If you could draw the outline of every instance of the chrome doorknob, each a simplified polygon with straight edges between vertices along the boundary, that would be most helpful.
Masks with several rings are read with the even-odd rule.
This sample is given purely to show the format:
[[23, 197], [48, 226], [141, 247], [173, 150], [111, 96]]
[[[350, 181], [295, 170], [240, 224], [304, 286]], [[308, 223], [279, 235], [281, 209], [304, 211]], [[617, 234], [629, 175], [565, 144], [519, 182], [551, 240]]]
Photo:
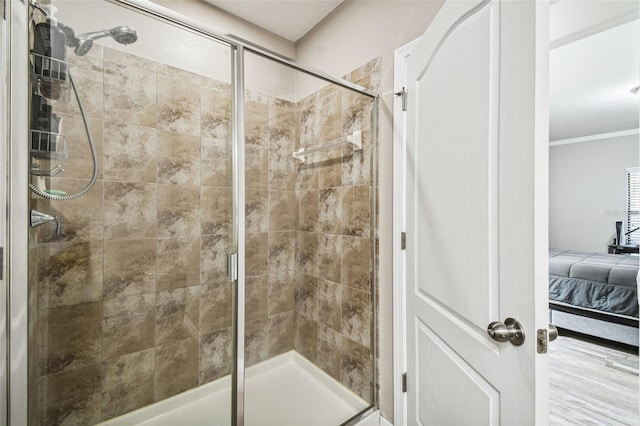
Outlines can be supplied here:
[[558, 330], [553, 324], [549, 324], [548, 329], [548, 339], [549, 341], [553, 341], [557, 338], [559, 334]]
[[503, 322], [495, 321], [490, 323], [487, 329], [488, 334], [494, 341], [503, 342], [510, 341], [515, 346], [519, 346], [523, 344], [525, 340], [525, 336], [524, 331], [520, 323], [516, 320], [512, 318], [508, 318]]

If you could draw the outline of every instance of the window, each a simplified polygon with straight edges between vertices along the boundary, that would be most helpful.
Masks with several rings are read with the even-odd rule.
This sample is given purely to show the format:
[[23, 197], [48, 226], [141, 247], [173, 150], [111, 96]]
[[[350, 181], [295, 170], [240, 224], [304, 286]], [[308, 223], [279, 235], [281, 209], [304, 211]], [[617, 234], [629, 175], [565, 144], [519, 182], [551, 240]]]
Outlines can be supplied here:
[[631, 245], [636, 245], [640, 244], [640, 230], [633, 232], [635, 230], [640, 227], [640, 167], [626, 168], [627, 176], [627, 220], [625, 232], [633, 231], [626, 236], [626, 244]]

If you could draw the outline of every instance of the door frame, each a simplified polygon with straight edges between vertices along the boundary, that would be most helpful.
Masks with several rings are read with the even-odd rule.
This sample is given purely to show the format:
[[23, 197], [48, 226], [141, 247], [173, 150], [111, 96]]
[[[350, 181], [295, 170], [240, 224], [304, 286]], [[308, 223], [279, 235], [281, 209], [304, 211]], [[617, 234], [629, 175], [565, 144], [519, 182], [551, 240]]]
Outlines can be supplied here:
[[394, 363], [393, 368], [394, 398], [394, 425], [399, 426], [406, 425], [407, 419], [407, 404], [406, 395], [403, 391], [402, 378], [406, 370], [406, 320], [405, 316], [406, 300], [406, 251], [402, 248], [401, 233], [406, 231], [406, 177], [405, 173], [406, 155], [406, 114], [403, 110], [402, 90], [407, 87], [407, 62], [409, 57], [420, 39], [420, 37], [399, 48], [394, 51], [394, 84], [393, 135], [393, 235], [392, 241], [393, 259], [393, 347]]

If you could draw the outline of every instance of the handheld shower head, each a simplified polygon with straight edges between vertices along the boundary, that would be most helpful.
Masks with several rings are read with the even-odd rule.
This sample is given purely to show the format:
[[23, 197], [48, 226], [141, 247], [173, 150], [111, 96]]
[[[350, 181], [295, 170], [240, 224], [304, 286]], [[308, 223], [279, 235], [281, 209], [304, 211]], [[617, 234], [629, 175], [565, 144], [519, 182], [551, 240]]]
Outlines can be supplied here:
[[94, 40], [106, 37], [112, 37], [117, 42], [124, 45], [132, 44], [137, 41], [137, 35], [136, 31], [129, 27], [123, 26], [119, 26], [112, 29], [82, 34], [77, 36], [78, 43], [74, 51], [76, 55], [83, 56], [87, 54], [93, 45]]

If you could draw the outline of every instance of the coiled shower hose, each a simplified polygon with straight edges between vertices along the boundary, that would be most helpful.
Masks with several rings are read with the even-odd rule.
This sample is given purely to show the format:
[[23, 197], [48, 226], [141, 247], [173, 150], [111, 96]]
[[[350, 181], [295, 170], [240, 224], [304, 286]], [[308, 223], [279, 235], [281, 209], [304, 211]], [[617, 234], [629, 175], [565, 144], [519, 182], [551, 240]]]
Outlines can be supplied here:
[[81, 197], [87, 193], [94, 185], [97, 179], [98, 173], [97, 155], [86, 115], [78, 92], [70, 71], [68, 70], [69, 79], [78, 104], [88, 140], [93, 162], [93, 171], [91, 179], [87, 186], [80, 191], [74, 194], [61, 196], [59, 195], [50, 194], [37, 188], [33, 184], [29, 184], [29, 189], [38, 196], [48, 199], [58, 201], [70, 201]]

